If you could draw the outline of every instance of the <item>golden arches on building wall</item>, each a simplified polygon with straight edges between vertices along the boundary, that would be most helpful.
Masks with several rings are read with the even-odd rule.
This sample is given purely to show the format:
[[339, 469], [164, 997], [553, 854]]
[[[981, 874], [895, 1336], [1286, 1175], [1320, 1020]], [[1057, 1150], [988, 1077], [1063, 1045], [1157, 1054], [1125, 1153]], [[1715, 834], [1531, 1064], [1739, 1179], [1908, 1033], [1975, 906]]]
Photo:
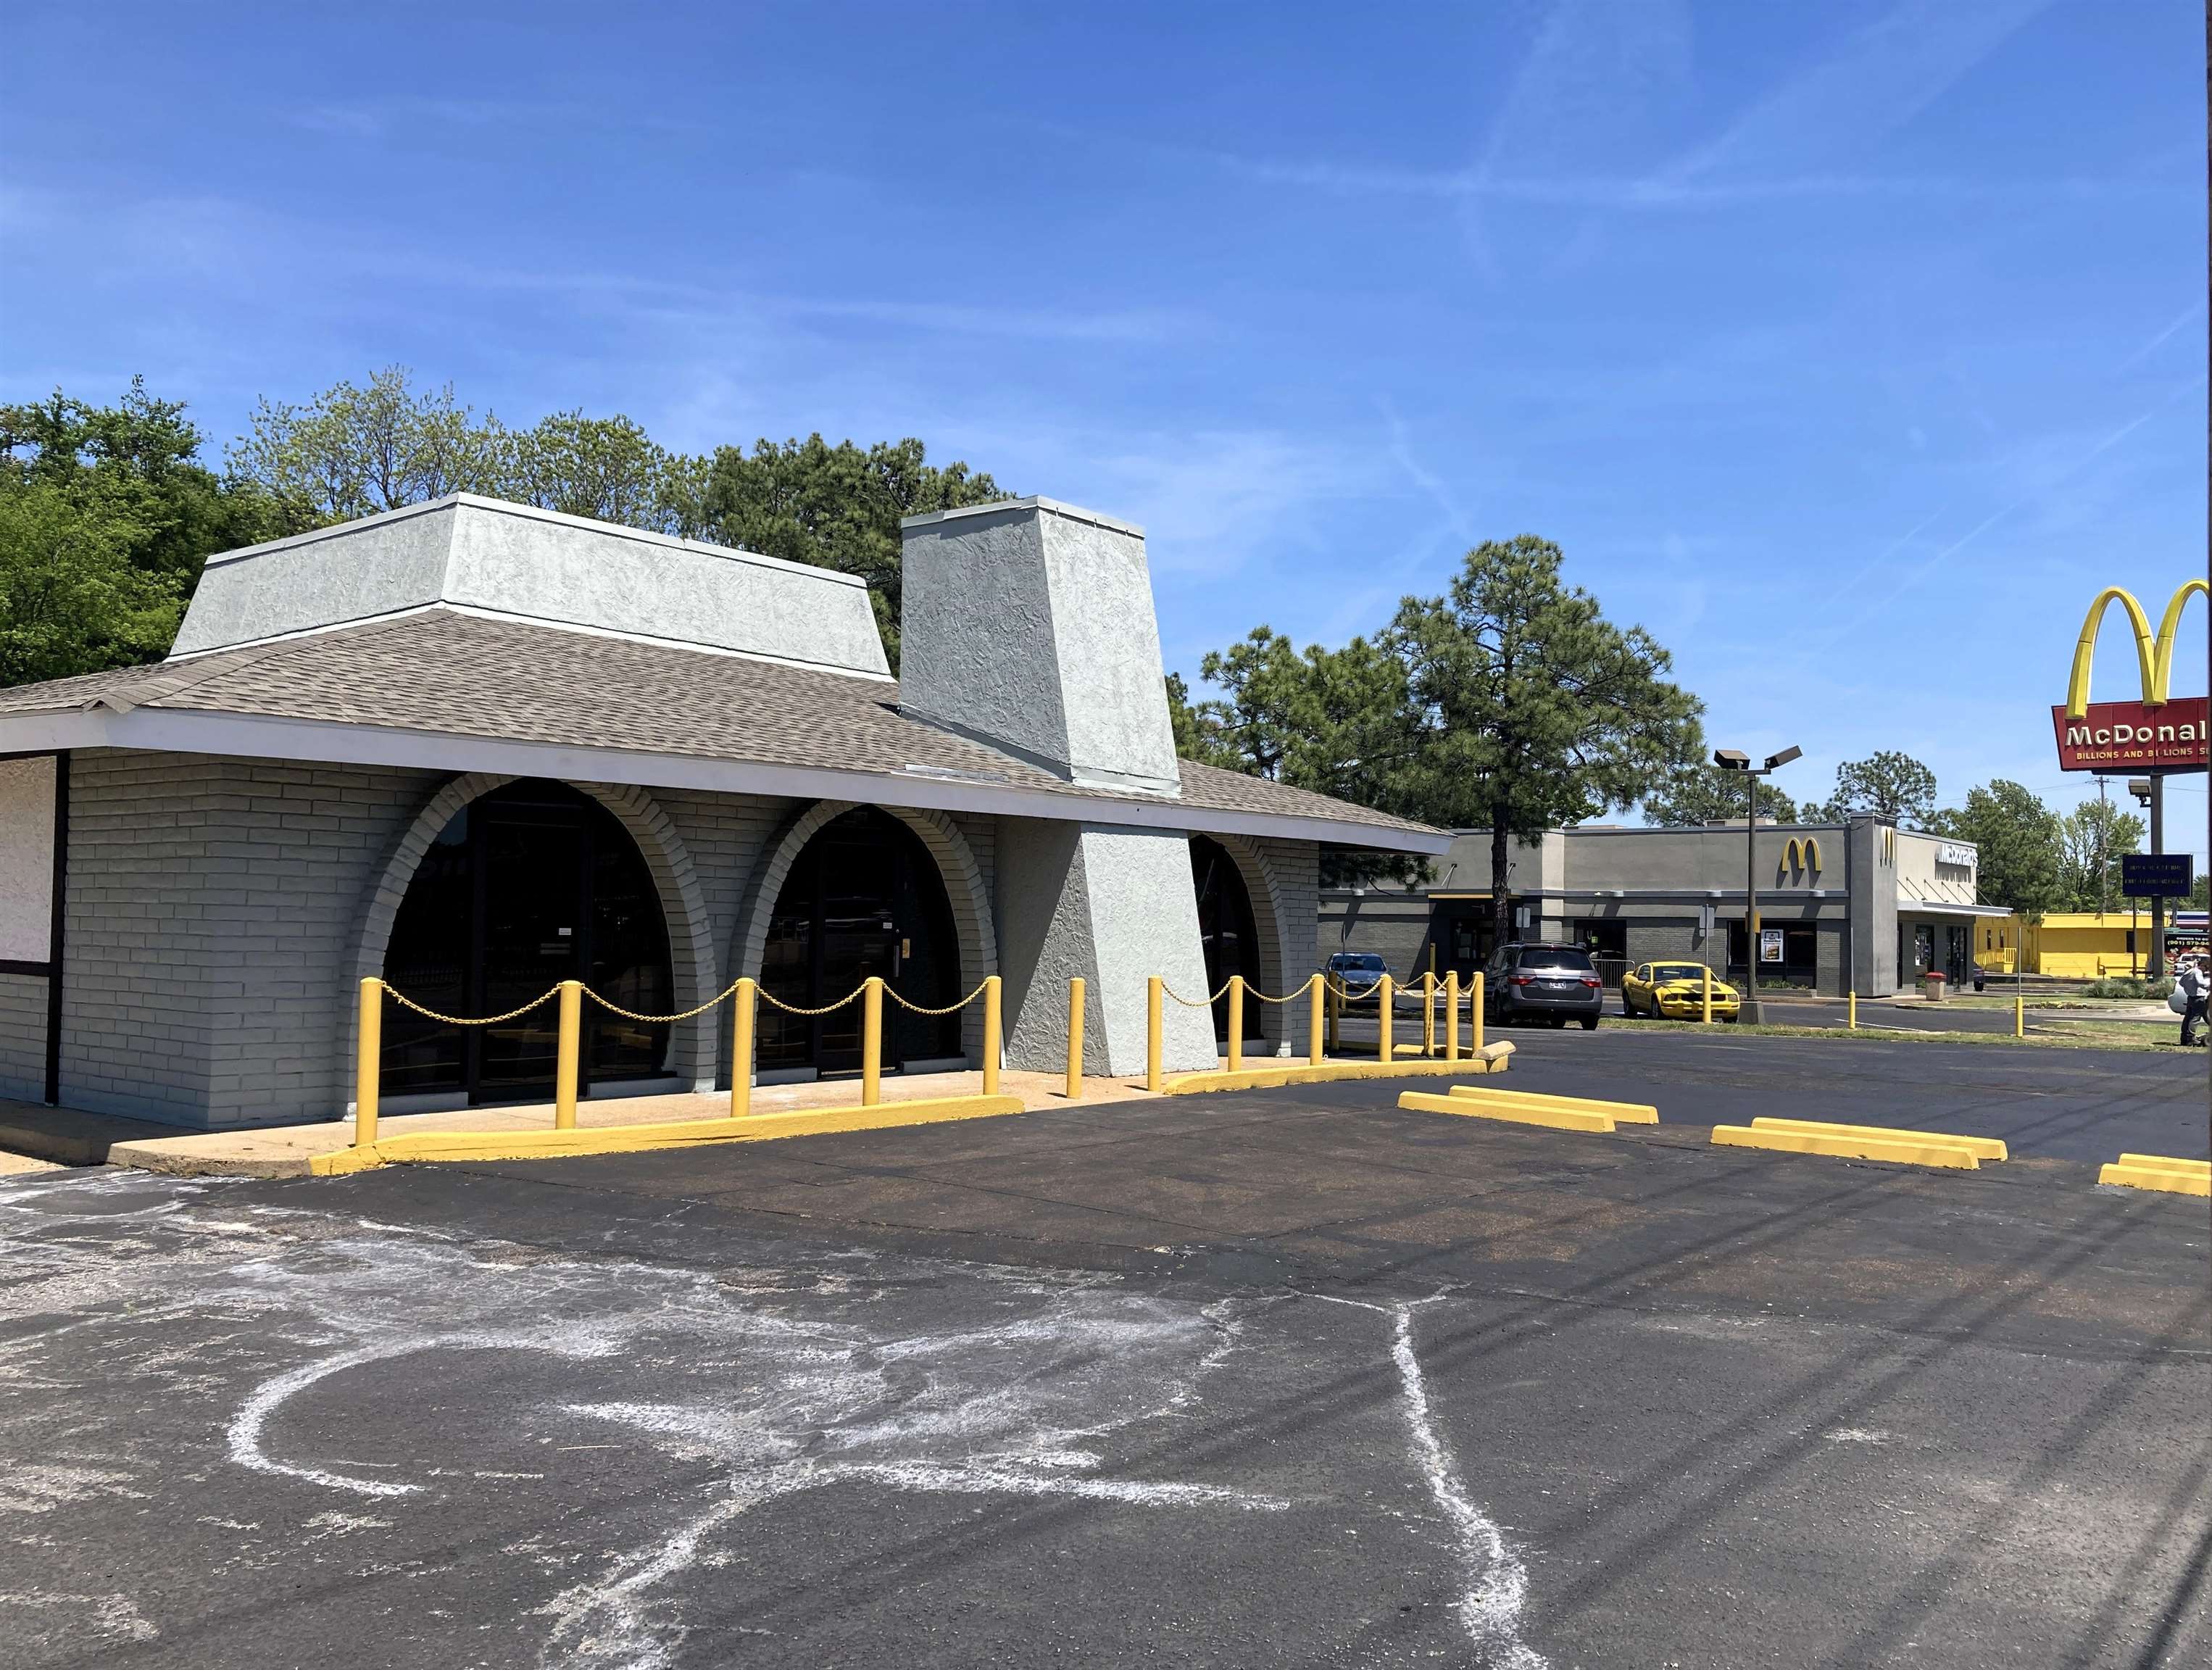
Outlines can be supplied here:
[[2127, 589], [2115, 586], [2103, 589], [2090, 606], [2075, 652], [2069, 677], [2067, 714], [2075, 719], [2085, 718], [2089, 699], [2091, 667], [2095, 644], [2106, 610], [2115, 602], [2123, 607], [2134, 638], [2142, 683], [2142, 701], [2147, 707], [2160, 707], [2167, 701], [2175, 645], [2182, 612], [2191, 594], [2205, 596], [2212, 604], [2212, 588], [2203, 578], [2191, 578], [2174, 592], [2154, 634], [2143, 607]]
[[1810, 835], [1802, 837], [1791, 837], [1787, 843], [1782, 864], [1783, 873], [1785, 877], [1817, 878], [1822, 868], [1822, 857], [1818, 838]]

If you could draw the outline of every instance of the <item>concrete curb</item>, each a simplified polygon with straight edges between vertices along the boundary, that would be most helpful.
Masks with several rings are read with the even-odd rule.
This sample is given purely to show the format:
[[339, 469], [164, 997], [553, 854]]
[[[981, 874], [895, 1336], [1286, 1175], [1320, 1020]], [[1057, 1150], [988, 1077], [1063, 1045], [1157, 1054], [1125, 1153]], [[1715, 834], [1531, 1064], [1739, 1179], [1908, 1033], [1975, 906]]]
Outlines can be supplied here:
[[2199, 1161], [2124, 1152], [2117, 1162], [2106, 1163], [2100, 1170], [2099, 1184], [2212, 1199], [2212, 1161]]
[[1570, 1132], [1608, 1134], [1616, 1129], [1613, 1115], [1583, 1107], [1561, 1106], [1551, 1108], [1532, 1105], [1534, 1097], [1526, 1102], [1486, 1101], [1477, 1097], [1410, 1091], [1401, 1094], [1398, 1104], [1402, 1110], [1428, 1112]]
[[1717, 1125], [1710, 1133], [1712, 1145], [1774, 1150], [1778, 1151], [1958, 1169], [1978, 1169], [1981, 1159], [1977, 1147], [1986, 1139], [1954, 1138], [1941, 1133], [1879, 1127], [1830, 1126], [1826, 1128], [1796, 1128], [1788, 1122], [1756, 1120], [1753, 1126]]
[[500, 1161], [616, 1154], [893, 1128], [1027, 1112], [1022, 1099], [1006, 1095], [884, 1102], [872, 1106], [759, 1114], [736, 1120], [712, 1120], [570, 1129], [504, 1132], [429, 1132], [386, 1138], [368, 1148], [354, 1147], [313, 1157], [307, 1166], [314, 1176], [343, 1175], [393, 1163]]
[[1163, 1093], [1170, 1096], [1390, 1078], [1482, 1075], [1505, 1072], [1516, 1046], [1503, 1040], [1458, 1060], [1330, 1061], [1316, 1066], [1308, 1063], [1279, 1065], [1230, 1072], [1224, 1070], [1176, 1075], [1165, 1079]]
[[1571, 1109], [1604, 1114], [1617, 1123], [1659, 1124], [1658, 1113], [1655, 1106], [1480, 1086], [1453, 1085], [1449, 1095], [1479, 1106], [1516, 1106], [1545, 1109]]

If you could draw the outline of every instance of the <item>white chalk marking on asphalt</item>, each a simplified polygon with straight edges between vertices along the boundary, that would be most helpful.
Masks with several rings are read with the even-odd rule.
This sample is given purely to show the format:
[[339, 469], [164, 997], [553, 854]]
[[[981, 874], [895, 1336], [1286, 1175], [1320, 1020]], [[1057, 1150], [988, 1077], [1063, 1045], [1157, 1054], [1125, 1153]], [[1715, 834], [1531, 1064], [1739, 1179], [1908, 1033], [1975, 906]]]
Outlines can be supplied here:
[[83, 1606], [92, 1609], [91, 1629], [98, 1633], [141, 1643], [157, 1639], [160, 1631], [141, 1615], [134, 1601], [125, 1593], [100, 1595], [68, 1593], [38, 1592], [34, 1593], [0, 1593], [0, 1605], [39, 1608], [52, 1606]]
[[1527, 1598], [1527, 1572], [1499, 1528], [1476, 1504], [1434, 1426], [1423, 1371], [1413, 1340], [1413, 1312], [1444, 1296], [1386, 1306], [1316, 1294], [1308, 1296], [1389, 1315], [1394, 1323], [1392, 1356], [1398, 1375], [1416, 1463], [1434, 1501], [1454, 1527], [1467, 1573], [1467, 1588], [1455, 1610], [1465, 1631], [1491, 1664], [1509, 1670], [1544, 1670], [1547, 1661], [1520, 1639], [1519, 1622]]
[[262, 1437], [270, 1418], [294, 1396], [337, 1373], [423, 1351], [444, 1350], [532, 1350], [577, 1357], [604, 1356], [612, 1349], [611, 1344], [588, 1335], [569, 1335], [565, 1330], [500, 1336], [442, 1334], [388, 1340], [322, 1357], [261, 1382], [240, 1406], [225, 1430], [229, 1460], [247, 1469], [382, 1498], [415, 1494], [423, 1487], [411, 1483], [364, 1479], [355, 1474], [281, 1461], [266, 1454]]

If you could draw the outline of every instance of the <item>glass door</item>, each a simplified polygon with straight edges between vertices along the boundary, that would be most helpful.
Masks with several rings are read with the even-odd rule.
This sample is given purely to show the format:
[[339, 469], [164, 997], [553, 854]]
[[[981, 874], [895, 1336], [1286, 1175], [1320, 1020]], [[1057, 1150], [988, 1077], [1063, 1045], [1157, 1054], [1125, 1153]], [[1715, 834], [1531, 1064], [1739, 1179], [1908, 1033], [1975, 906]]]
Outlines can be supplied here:
[[[483, 847], [478, 893], [482, 949], [475, 1013], [498, 1014], [522, 1005], [564, 979], [581, 978], [588, 912], [585, 833], [581, 818], [566, 807], [486, 803], [477, 821]], [[472, 1087], [478, 1097], [510, 1097], [552, 1094], [558, 1035], [557, 1005], [550, 1001], [513, 1022], [467, 1030], [478, 1055]]]

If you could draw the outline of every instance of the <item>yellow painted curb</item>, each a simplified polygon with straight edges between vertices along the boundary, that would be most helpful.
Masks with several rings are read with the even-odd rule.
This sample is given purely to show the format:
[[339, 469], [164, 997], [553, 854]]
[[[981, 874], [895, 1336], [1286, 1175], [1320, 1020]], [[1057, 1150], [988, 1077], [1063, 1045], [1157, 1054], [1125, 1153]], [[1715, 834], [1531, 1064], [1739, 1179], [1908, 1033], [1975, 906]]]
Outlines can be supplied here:
[[1571, 1108], [1546, 1108], [1486, 1102], [1473, 1097], [1410, 1091], [1401, 1094], [1398, 1104], [1401, 1109], [1429, 1112], [1573, 1132], [1609, 1133], [1615, 1129], [1615, 1120], [1608, 1114]]
[[1710, 1139], [1714, 1145], [1735, 1146], [1951, 1169], [1978, 1169], [1978, 1157], [1964, 1145], [1909, 1133], [1893, 1137], [1736, 1126], [1716, 1126]]
[[1453, 1085], [1449, 1094], [1474, 1101], [1545, 1108], [1560, 1108], [1604, 1114], [1618, 1123], [1658, 1124], [1656, 1107], [1523, 1090], [1510, 1090], [1484, 1086]]
[[1931, 1141], [1965, 1148], [1981, 1161], [2003, 1162], [2008, 1158], [2007, 1145], [2002, 1139], [1892, 1127], [1883, 1127], [1759, 1116], [1752, 1120], [1753, 1129], [1795, 1130], [1828, 1134]]
[[901, 1127], [1023, 1113], [1025, 1104], [1012, 1096], [975, 1096], [884, 1102], [878, 1105], [759, 1114], [741, 1118], [557, 1130], [544, 1129], [507, 1132], [424, 1132], [382, 1139], [368, 1150], [354, 1147], [311, 1157], [310, 1170], [316, 1175], [341, 1175], [390, 1163], [488, 1161], [614, 1154]]
[[1333, 1061], [1319, 1066], [1288, 1063], [1262, 1068], [1194, 1072], [1169, 1077], [1162, 1091], [1170, 1096], [1384, 1078], [1496, 1074], [1507, 1071], [1511, 1045], [1486, 1046], [1485, 1055], [1449, 1062], [1440, 1060], [1394, 1061]]
[[2124, 1153], [2118, 1161], [2101, 1167], [2099, 1184], [2166, 1192], [2203, 1198], [2212, 1198], [2212, 1161], [2196, 1161], [2165, 1157]]

